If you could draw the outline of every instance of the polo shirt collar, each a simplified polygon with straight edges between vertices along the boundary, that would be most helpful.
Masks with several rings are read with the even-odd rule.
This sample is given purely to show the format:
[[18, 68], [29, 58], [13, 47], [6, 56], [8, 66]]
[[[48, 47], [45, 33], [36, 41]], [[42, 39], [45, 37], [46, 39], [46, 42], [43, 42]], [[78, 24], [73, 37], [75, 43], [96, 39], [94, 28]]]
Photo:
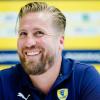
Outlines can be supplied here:
[[[73, 70], [73, 67], [74, 63], [73, 65], [74, 61], [70, 59], [65, 59], [63, 55], [62, 57], [62, 60], [61, 67], [59, 75], [54, 84], [52, 88], [56, 87], [58, 85], [65, 80], [69, 78]], [[18, 64], [17, 66], [20, 79], [22, 86], [26, 86], [31, 88], [35, 88], [32, 84], [32, 83], [27, 73], [26, 73], [21, 65], [22, 64]]]
[[74, 63], [73, 65], [74, 61], [70, 59], [65, 59], [63, 55], [62, 60], [61, 67], [59, 75], [54, 84], [51, 90], [57, 86], [65, 80], [67, 80], [70, 76], [73, 70], [74, 65], [73, 67]]

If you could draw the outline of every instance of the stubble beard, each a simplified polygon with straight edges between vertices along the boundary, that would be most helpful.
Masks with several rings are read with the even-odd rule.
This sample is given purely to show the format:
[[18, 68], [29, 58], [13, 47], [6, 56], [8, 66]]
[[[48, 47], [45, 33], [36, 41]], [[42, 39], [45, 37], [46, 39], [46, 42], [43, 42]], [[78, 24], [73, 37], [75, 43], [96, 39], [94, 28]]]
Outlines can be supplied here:
[[[54, 56], [47, 55], [43, 55], [43, 53], [40, 58], [37, 62], [33, 61], [26, 61], [24, 57], [21, 57], [21, 55], [19, 55], [20, 60], [23, 68], [28, 75], [39, 75], [47, 71], [47, 69], [51, 67], [53, 65], [54, 61]], [[47, 64], [49, 66], [50, 67], [46, 68]]]

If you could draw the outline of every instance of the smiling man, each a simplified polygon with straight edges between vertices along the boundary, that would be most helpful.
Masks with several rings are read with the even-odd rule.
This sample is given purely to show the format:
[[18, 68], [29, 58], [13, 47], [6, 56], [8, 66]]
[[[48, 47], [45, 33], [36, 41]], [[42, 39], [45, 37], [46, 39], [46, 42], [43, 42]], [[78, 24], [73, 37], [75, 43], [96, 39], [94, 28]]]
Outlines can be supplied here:
[[[57, 31], [59, 30], [55, 28], [58, 26], [54, 26], [53, 20], [52, 17], [49, 12], [44, 9], [44, 11], [42, 12], [39, 11], [34, 13], [29, 12], [29, 13], [23, 16], [23, 14], [19, 20], [19, 30], [18, 47], [18, 51], [21, 61], [26, 72], [30, 75], [30, 74], [37, 75], [41, 74], [45, 72], [50, 68], [51, 68], [56, 61], [57, 60], [58, 60], [58, 55], [59, 49], [62, 49], [63, 45], [63, 34], [60, 34], [60, 31]], [[61, 52], [60, 50], [60, 54], [59, 56], [61, 56]], [[62, 40], [62, 44], [61, 42]], [[58, 34], [55, 34], [56, 33]]]
[[65, 59], [62, 52], [63, 50], [64, 38], [64, 34], [66, 23], [66, 19], [62, 12], [58, 9], [52, 6], [48, 6], [46, 3], [42, 2], [33, 2], [28, 4], [21, 8], [21, 9], [18, 16], [19, 21], [18, 30], [18, 42], [17, 40], [18, 54], [20, 59], [20, 63], [8, 69], [4, 70], [0, 72], [0, 100], [99, 100], [100, 98], [100, 76], [96, 70], [92, 66], [80, 63], [71, 59]]

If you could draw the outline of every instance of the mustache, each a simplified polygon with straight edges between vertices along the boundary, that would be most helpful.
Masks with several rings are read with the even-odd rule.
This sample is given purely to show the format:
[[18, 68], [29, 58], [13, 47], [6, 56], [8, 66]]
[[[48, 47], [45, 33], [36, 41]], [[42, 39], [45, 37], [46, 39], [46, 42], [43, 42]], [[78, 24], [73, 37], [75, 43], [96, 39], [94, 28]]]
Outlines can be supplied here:
[[27, 46], [22, 49], [26, 49], [30, 50], [33, 49], [40, 48], [42, 47], [38, 45], [34, 46], [36, 45], [33, 45], [29, 47]]
[[23, 47], [22, 50], [23, 53], [26, 51], [39, 50], [43, 52], [46, 51], [44, 50], [46, 49], [41, 46], [32, 46], [30, 47]]

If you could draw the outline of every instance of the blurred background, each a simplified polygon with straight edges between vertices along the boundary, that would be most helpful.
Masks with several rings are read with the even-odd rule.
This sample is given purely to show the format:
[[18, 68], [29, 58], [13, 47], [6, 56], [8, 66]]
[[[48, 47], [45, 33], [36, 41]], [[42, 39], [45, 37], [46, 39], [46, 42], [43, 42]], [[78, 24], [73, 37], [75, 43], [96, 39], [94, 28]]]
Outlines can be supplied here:
[[[60, 9], [63, 12], [67, 19], [67, 25], [65, 33], [64, 52], [65, 58], [72, 58], [80, 61], [85, 63], [94, 65], [96, 69], [100, 72], [100, 1], [98, 0], [36, 0], [36, 1], [44, 1], [51, 5], [53, 5]], [[11, 67], [11, 66], [16, 64], [20, 61], [19, 60], [17, 53], [17, 45], [16, 47], [17, 39], [16, 34], [17, 34], [15, 30], [16, 28], [16, 23], [19, 9], [24, 5], [27, 3], [35, 0], [4, 0], [0, 0], [0, 70]]]

